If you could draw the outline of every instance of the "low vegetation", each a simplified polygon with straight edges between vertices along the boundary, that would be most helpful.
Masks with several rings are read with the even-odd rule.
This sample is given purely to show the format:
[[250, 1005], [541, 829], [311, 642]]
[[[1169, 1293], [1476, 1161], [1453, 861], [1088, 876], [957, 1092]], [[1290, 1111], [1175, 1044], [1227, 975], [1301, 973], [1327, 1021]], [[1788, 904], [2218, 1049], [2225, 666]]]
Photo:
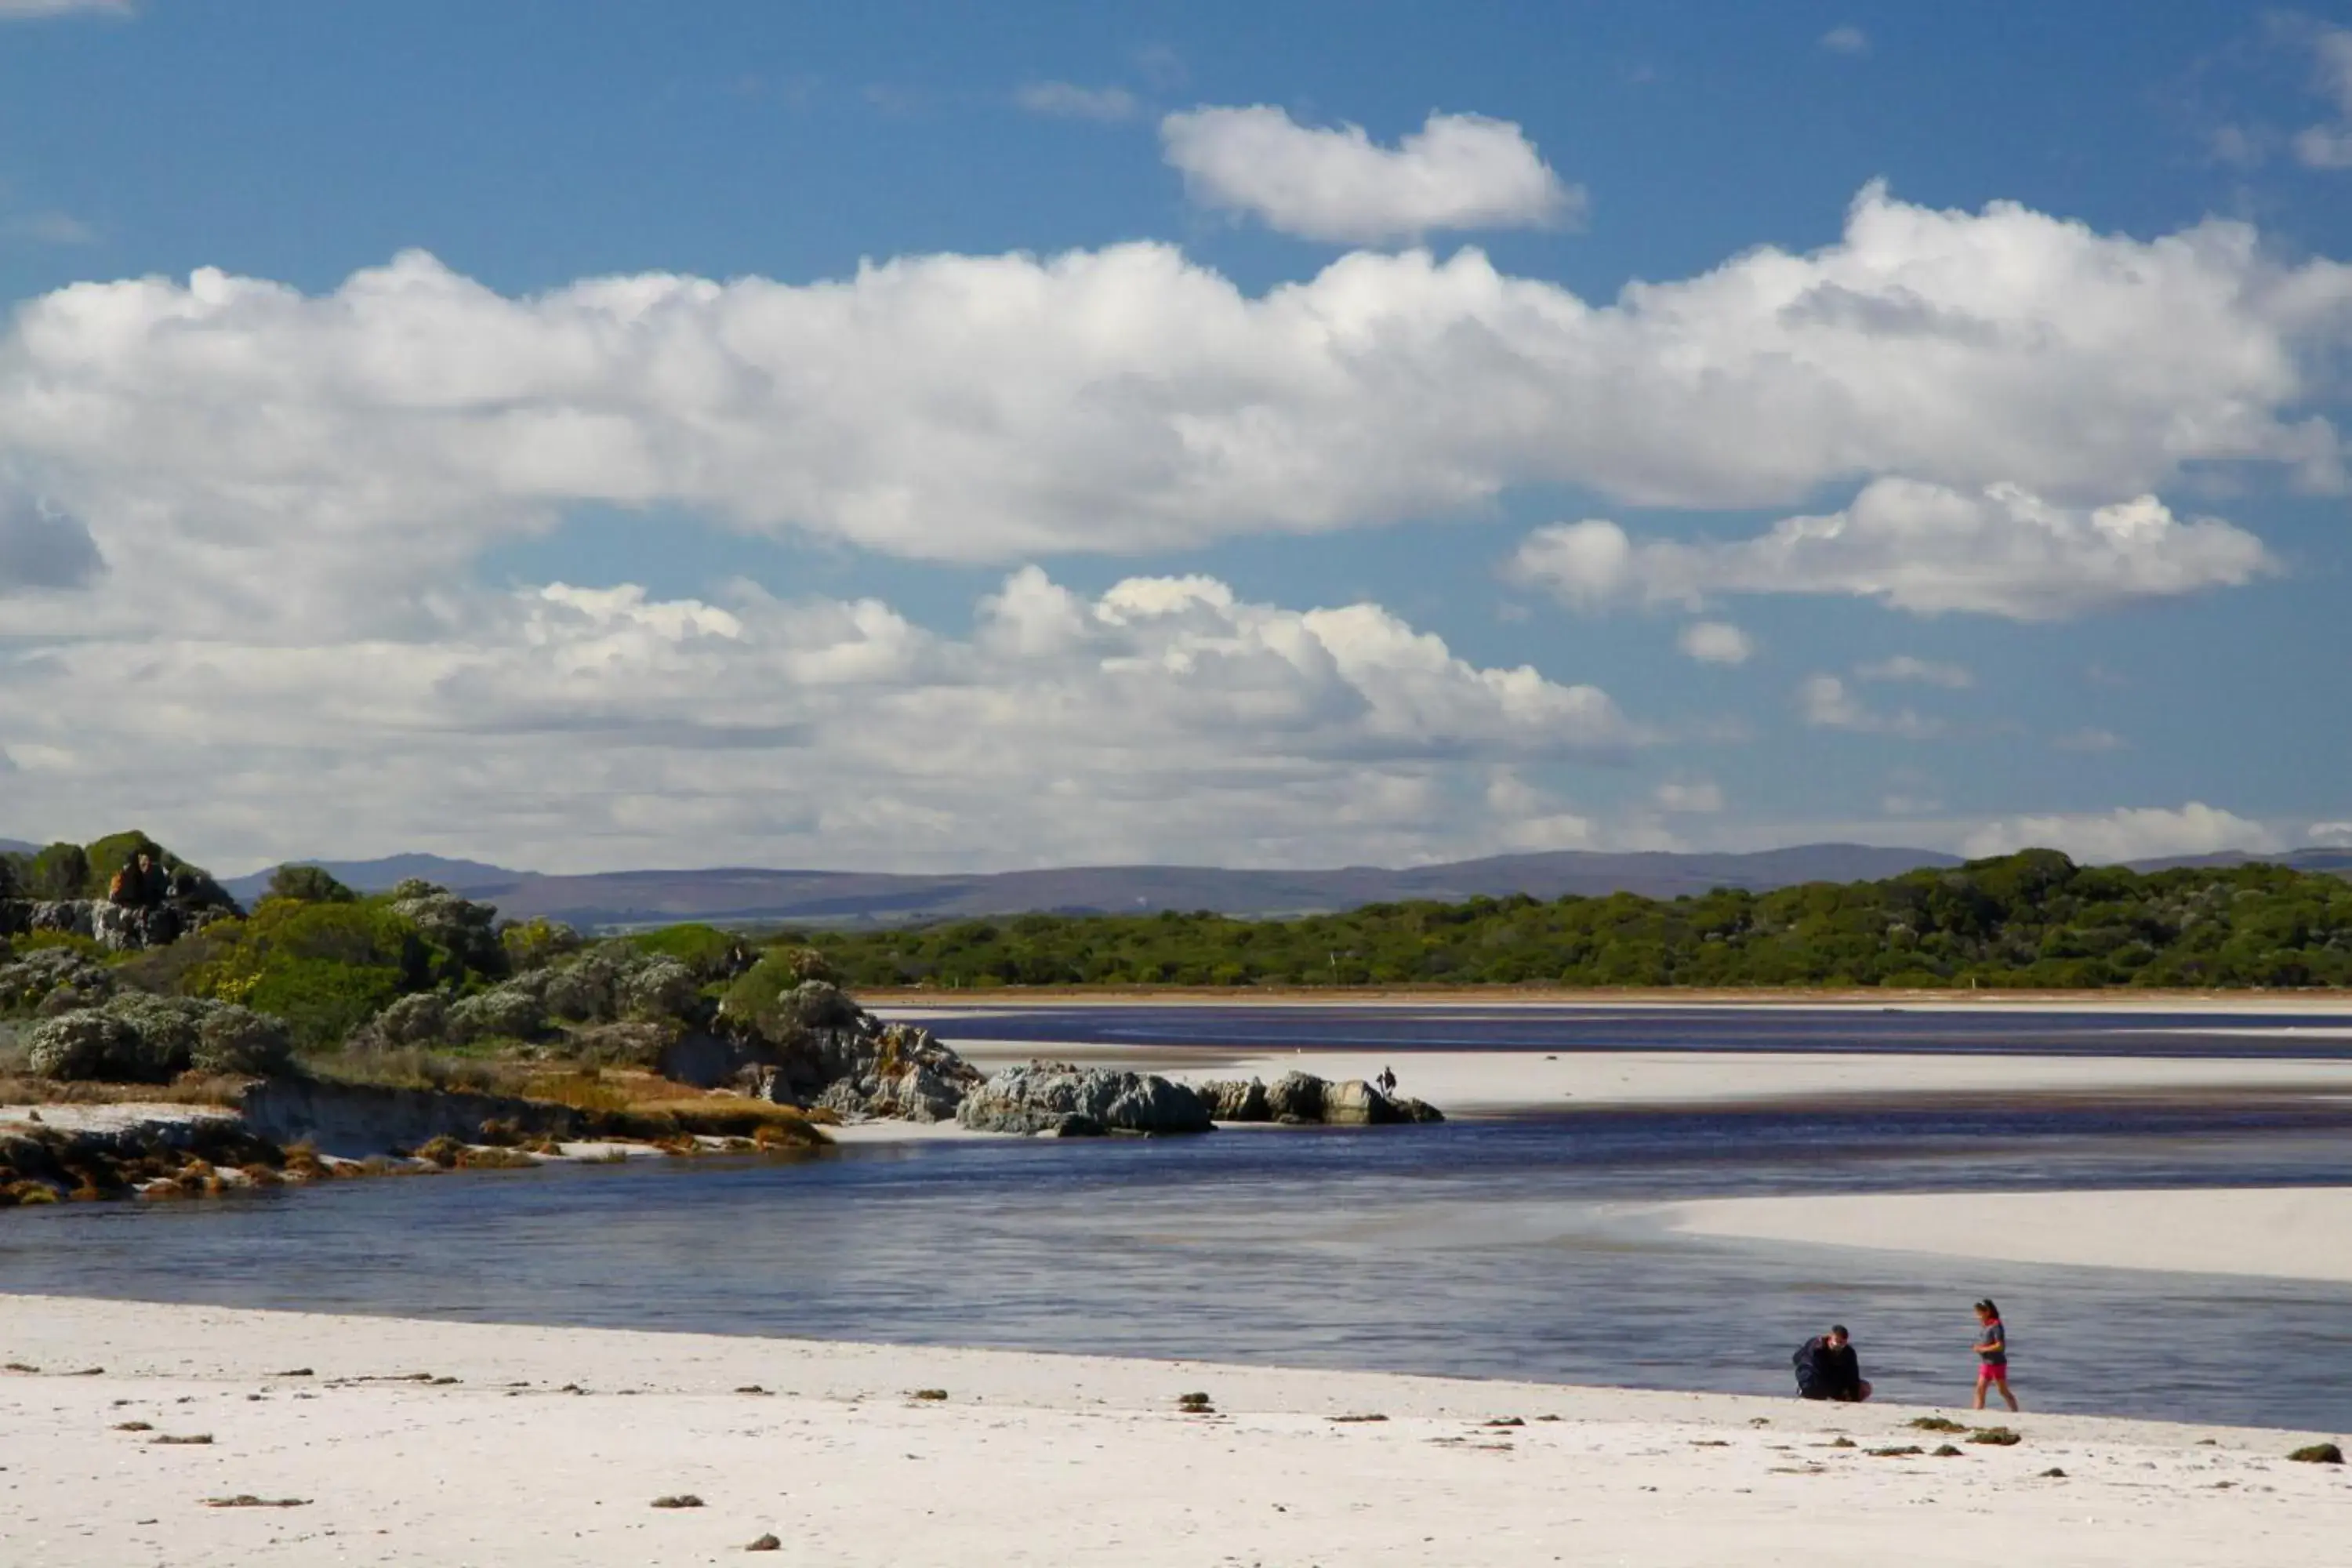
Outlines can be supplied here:
[[1728, 889], [1665, 901], [1634, 896], [1474, 899], [1463, 903], [1391, 903], [1296, 920], [1250, 921], [1203, 913], [1137, 916], [1033, 914], [878, 931], [781, 933], [778, 939], [814, 944], [851, 988], [1041, 985], [1189, 986], [1546, 984], [1571, 986], [2082, 987], [2284, 987], [2352, 984], [2352, 881], [2268, 865], [2138, 873], [2119, 868], [2081, 867], [2053, 850], [2033, 850], [1869, 883], [1803, 885], [1759, 894]]

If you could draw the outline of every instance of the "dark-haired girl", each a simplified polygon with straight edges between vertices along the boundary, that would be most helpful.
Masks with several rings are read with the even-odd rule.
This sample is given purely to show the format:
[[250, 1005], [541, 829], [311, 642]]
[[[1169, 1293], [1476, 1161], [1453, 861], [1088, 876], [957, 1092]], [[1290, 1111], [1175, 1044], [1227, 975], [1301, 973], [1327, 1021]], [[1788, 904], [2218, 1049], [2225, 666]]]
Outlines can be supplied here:
[[1975, 1302], [1975, 1310], [1980, 1328], [1974, 1346], [1979, 1361], [1973, 1408], [1985, 1409], [1987, 1386], [1996, 1387], [2011, 1413], [2021, 1408], [2009, 1384], [2007, 1335], [1997, 1307], [1990, 1298]]

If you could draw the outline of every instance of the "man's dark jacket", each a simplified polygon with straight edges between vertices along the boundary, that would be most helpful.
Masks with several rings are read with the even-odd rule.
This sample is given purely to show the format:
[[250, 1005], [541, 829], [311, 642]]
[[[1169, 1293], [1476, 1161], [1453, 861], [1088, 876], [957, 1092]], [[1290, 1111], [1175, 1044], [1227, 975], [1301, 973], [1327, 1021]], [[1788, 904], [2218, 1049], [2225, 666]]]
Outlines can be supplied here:
[[1862, 1383], [1857, 1356], [1850, 1342], [1843, 1347], [1832, 1348], [1825, 1336], [1816, 1336], [1807, 1342], [1792, 1357], [1801, 1396], [1809, 1399], [1853, 1401], [1858, 1397]]

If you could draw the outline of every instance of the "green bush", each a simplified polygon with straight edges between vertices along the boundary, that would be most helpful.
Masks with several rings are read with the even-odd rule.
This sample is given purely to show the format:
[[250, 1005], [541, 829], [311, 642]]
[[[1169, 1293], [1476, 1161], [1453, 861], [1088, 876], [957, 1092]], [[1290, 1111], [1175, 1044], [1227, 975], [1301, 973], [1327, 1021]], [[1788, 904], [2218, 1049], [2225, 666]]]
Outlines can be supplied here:
[[583, 940], [574, 927], [541, 917], [504, 926], [498, 935], [510, 972], [519, 973], [543, 968], [577, 951], [583, 945]]
[[669, 958], [686, 965], [703, 983], [730, 980], [748, 967], [751, 949], [742, 937], [705, 924], [689, 922], [633, 935], [626, 939], [636, 950], [650, 955]]
[[36, 852], [26, 866], [22, 880], [25, 896], [37, 900], [60, 900], [93, 896], [89, 886], [90, 879], [90, 864], [86, 851], [79, 846], [61, 842], [52, 844]]
[[320, 903], [350, 903], [357, 901], [359, 895], [321, 867], [309, 864], [287, 864], [279, 867], [273, 872], [265, 895], [267, 899]]

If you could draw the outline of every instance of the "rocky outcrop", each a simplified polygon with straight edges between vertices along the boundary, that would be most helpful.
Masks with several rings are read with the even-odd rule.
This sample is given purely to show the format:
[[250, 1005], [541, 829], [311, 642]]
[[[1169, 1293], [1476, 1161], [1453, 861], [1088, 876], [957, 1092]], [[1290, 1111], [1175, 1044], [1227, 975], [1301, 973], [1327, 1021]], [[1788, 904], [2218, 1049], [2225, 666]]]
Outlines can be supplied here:
[[950, 1120], [982, 1075], [927, 1029], [908, 1024], [885, 1024], [829, 982], [810, 979], [778, 995], [756, 1018], [740, 1025], [737, 1039], [749, 1065], [749, 1087], [760, 1096], [782, 1103], [820, 1106], [849, 1118], [885, 1117], [928, 1122]]
[[1294, 1125], [1361, 1126], [1443, 1121], [1444, 1117], [1433, 1107], [1410, 1097], [1386, 1095], [1370, 1083], [1359, 1079], [1333, 1081], [1294, 1070], [1269, 1086], [1257, 1079], [1213, 1081], [1201, 1084], [1196, 1090], [1210, 1106], [1216, 1121], [1236, 1122], [1278, 1122]]
[[1234, 1122], [1264, 1122], [1273, 1120], [1266, 1089], [1262, 1080], [1253, 1079], [1248, 1080], [1207, 1081], [1195, 1086], [1195, 1091], [1207, 1103], [1213, 1121]]
[[956, 1116], [961, 1125], [979, 1131], [1063, 1136], [1097, 1136], [1115, 1132], [1151, 1134], [1204, 1132], [1213, 1127], [1208, 1102], [1193, 1089], [1158, 1075], [1104, 1068], [1083, 1068], [1062, 1063], [1034, 1062], [994, 1074], [964, 1096]]
[[14, 900], [0, 901], [0, 936], [48, 932], [90, 939], [111, 952], [131, 952], [165, 945], [218, 919], [237, 914], [236, 905], [203, 899], [173, 897], [152, 905], [125, 906], [100, 900]]

